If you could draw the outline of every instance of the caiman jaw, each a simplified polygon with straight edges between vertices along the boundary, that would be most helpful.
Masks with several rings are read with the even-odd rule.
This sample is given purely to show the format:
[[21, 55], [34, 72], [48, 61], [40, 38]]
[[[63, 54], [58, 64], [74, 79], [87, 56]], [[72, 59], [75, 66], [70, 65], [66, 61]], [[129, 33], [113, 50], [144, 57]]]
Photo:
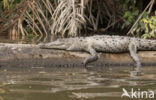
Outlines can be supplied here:
[[49, 48], [58, 49], [66, 49], [66, 46], [63, 44], [59, 44], [61, 45], [52, 45], [48, 46]]
[[45, 44], [40, 44], [39, 46], [42, 48], [57, 49], [67, 49], [68, 48], [68, 44], [62, 42], [56, 41], [53, 42]]
[[67, 47], [66, 43], [64, 43], [59, 41], [55, 41], [50, 44], [46, 44], [51, 48], [58, 49], [66, 49]]

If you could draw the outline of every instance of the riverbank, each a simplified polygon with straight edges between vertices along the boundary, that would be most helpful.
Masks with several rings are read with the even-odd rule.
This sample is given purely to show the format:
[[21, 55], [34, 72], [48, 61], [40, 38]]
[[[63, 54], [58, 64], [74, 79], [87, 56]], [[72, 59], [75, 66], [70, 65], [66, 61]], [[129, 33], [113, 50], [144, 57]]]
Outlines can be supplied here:
[[[0, 43], [0, 66], [3, 67], [83, 67], [82, 63], [83, 61], [89, 54], [85, 52], [74, 52], [62, 50], [44, 49], [40, 49], [37, 45], [29, 44], [16, 44]], [[105, 66], [132, 66], [134, 63], [130, 56], [128, 52], [126, 53], [113, 54], [111, 53], [98, 53], [99, 58], [98, 61], [94, 62], [88, 65], [104, 67]], [[141, 58], [141, 59], [143, 66], [155, 66], [156, 64], [156, 51], [139, 51], [138, 53]]]

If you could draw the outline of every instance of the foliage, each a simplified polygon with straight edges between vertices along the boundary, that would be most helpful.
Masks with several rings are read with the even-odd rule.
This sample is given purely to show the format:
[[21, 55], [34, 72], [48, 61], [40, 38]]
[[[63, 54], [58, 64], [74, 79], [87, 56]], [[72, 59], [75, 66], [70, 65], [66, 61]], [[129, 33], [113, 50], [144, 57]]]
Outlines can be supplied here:
[[[151, 7], [154, 3], [154, 1], [152, 2], [153, 1], [149, 1], [149, 3], [147, 7], [143, 9], [145, 10], [142, 12], [143, 13], [139, 15], [140, 11], [141, 11], [139, 7], [139, 6], [143, 6], [141, 5], [137, 6], [136, 0], [120, 0], [121, 4], [121, 8], [122, 6], [124, 13], [125, 11], [123, 18], [124, 18], [124, 22], [122, 26], [122, 30], [124, 28], [132, 27], [131, 26], [134, 22], [137, 23], [132, 26], [134, 26], [130, 32], [134, 35], [134, 34], [138, 36], [143, 35], [140, 37], [145, 38], [156, 38], [156, 15], [149, 17], [150, 15], [149, 10], [148, 13], [145, 9], [147, 9], [148, 6], [150, 11], [150, 5]], [[135, 22], [137, 17], [138, 17], [138, 14], [141, 20], [137, 19], [138, 22]]]
[[120, 3], [120, 7], [124, 9], [125, 10], [133, 10], [137, 7], [135, 7], [136, 3], [136, 0], [118, 0]]
[[124, 22], [122, 28], [124, 28], [133, 23], [138, 15], [139, 14], [139, 10], [137, 8], [134, 12], [126, 11], [123, 17], [124, 19], [125, 24]]
[[10, 7], [9, 2], [8, 0], [3, 0], [4, 5], [3, 3], [4, 7], [4, 8], [8, 8], [9, 10], [9, 5]]
[[21, 2], [21, 0], [5, 0], [1, 1], [1, 4], [0, 5], [4, 6], [3, 7], [3, 9], [10, 9], [11, 6], [15, 6], [16, 4]]
[[84, 29], [89, 29], [93, 31], [99, 31], [97, 30], [101, 27], [100, 26], [104, 25], [104, 27], [108, 26], [112, 23], [116, 21], [120, 16], [118, 16], [118, 12], [115, 7], [111, 10], [113, 4], [115, 4], [114, 0], [111, 0], [107, 2], [92, 0], [86, 1], [88, 0], [60, 0], [62, 1], [54, 0], [36, 0], [34, 2], [28, 1], [27, 0], [28, 8], [25, 12], [24, 16], [20, 19], [18, 19], [18, 23], [15, 23], [14, 27], [12, 29], [12, 34], [15, 33], [19, 34], [23, 36], [27, 36], [33, 33], [36, 37], [39, 33], [40, 39], [46, 40], [48, 38], [52, 36], [57, 35], [64, 37], [69, 36], [75, 36], [82, 35], [83, 28]]
[[[140, 33], [144, 33], [145, 26], [143, 22], [143, 21], [140, 20], [135, 26], [132, 31], [132, 33], [137, 35], [138, 36], [143, 35]], [[145, 18], [149, 15], [147, 14], [149, 13], [145, 12], [142, 17], [143, 18]], [[132, 23], [131, 22], [131, 24], [132, 24]]]
[[[145, 33], [145, 34], [141, 36], [144, 38], [156, 38], [156, 12], [155, 10], [155, 15], [150, 17], [147, 16], [146, 18], [142, 18], [141, 22], [139, 23], [143, 22], [141, 23], [145, 23], [143, 24], [144, 26], [143, 27], [144, 27], [143, 30]], [[142, 28], [141, 26], [140, 28], [137, 29], [139, 29]]]
[[126, 26], [130, 26], [136, 19], [136, 18], [139, 14], [139, 8], [136, 7], [136, 0], [119, 0], [120, 4], [120, 8], [123, 10], [124, 14], [123, 16], [124, 22], [122, 26], [122, 29], [128, 27]]
[[[39, 39], [45, 40], [50, 37], [56, 35], [63, 36], [61, 37], [71, 36], [75, 36], [82, 35], [82, 32], [88, 32], [87, 35], [89, 35], [88, 29], [90, 31], [94, 31], [95, 34], [99, 31], [104, 33], [104, 32], [110, 28], [111, 28], [111, 30], [114, 28], [126, 29], [128, 30], [133, 24], [136, 20], [141, 11], [140, 9], [142, 5], [138, 3], [141, 0], [85, 0], [33, 0], [33, 3], [31, 0], [2, 0], [4, 1], [0, 1], [0, 8], [1, 6], [0, 12], [4, 12], [4, 15], [0, 17], [0, 33], [2, 29], [3, 31], [2, 24], [4, 27], [4, 25], [8, 26], [13, 23], [14, 24], [10, 26], [12, 27], [7, 28], [11, 34], [26, 36], [30, 38], [32, 38], [39, 35], [40, 37]], [[155, 25], [155, 16], [151, 17], [146, 17], [150, 15], [146, 13], [145, 13], [142, 20], [138, 22], [136, 26], [134, 27], [133, 32], [137, 35], [143, 32], [147, 33], [143, 35], [143, 38], [149, 38], [154, 36], [155, 29], [153, 29], [152, 25]], [[24, 11], [24, 5], [20, 3], [24, 2], [23, 1], [27, 4], [28, 7]], [[122, 22], [116, 25], [115, 24], [119, 22], [119, 19], [123, 20]], [[1, 19], [6, 20], [8, 21], [1, 21]], [[16, 16], [21, 16], [19, 17]]]
[[[61, 0], [61, 1], [57, 3], [59, 3], [52, 16], [53, 17], [53, 21], [51, 29], [52, 30], [52, 34], [62, 34], [60, 35], [65, 36], [68, 31], [68, 34], [66, 35], [73, 36], [77, 36], [78, 32], [82, 29], [82, 24], [85, 24], [85, 20], [83, 14], [84, 16], [83, 12], [84, 12], [83, 6], [84, 6], [81, 2], [75, 3], [75, 0]], [[80, 5], [82, 6], [77, 6]]]

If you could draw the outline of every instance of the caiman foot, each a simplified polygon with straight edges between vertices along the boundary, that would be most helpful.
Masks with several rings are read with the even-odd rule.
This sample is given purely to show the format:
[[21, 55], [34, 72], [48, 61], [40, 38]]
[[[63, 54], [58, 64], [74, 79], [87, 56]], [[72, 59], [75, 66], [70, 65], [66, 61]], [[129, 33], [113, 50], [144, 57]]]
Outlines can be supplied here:
[[87, 63], [84, 62], [80, 63], [86, 68], [87, 68]]
[[137, 63], [136, 66], [135, 70], [130, 72], [130, 76], [133, 76], [131, 77], [136, 76], [142, 76], [143, 74], [141, 71], [141, 63]]
[[137, 72], [141, 72], [141, 63], [139, 62], [137, 62], [135, 70]]
[[91, 66], [84, 62], [82, 62], [82, 66], [84, 66], [84, 68], [89, 69], [93, 67], [94, 66]]
[[130, 75], [131, 77], [142, 76], [144, 74], [142, 72], [134, 71], [130, 71]]

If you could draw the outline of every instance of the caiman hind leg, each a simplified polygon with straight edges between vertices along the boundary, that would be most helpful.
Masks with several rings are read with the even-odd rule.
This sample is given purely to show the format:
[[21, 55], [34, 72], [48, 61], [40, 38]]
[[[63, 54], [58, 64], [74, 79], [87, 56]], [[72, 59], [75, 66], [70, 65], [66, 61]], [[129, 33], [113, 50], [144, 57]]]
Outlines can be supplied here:
[[83, 63], [85, 66], [85, 68], [87, 64], [91, 62], [96, 61], [98, 58], [97, 54], [95, 50], [92, 46], [89, 46], [86, 51], [87, 51], [92, 55], [88, 57], [83, 61]]
[[136, 71], [139, 72], [141, 71], [141, 62], [139, 57], [137, 53], [137, 46], [135, 42], [131, 42], [129, 45], [129, 48], [130, 54], [132, 58], [136, 63]]

